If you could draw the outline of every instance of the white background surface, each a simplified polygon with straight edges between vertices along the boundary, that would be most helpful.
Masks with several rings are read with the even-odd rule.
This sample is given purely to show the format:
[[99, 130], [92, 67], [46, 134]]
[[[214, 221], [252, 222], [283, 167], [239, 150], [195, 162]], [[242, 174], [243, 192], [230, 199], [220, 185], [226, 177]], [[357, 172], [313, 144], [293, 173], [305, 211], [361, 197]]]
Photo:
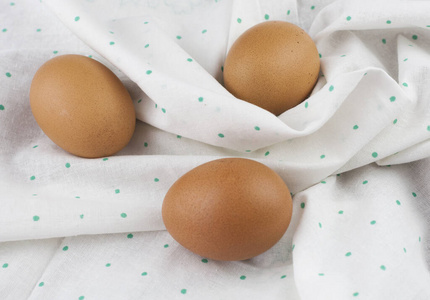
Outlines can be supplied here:
[[[0, 294], [2, 299], [330, 299], [430, 299], [428, 228], [430, 224], [429, 156], [430, 116], [430, 26], [428, 1], [198, 1], [1, 1], [0, 6]], [[294, 194], [294, 213], [292, 223], [282, 240], [266, 253], [244, 262], [216, 262], [192, 254], [176, 243], [164, 229], [160, 210], [164, 194], [178, 177], [203, 162], [227, 156], [248, 157], [264, 163], [279, 173]], [[135, 105], [138, 119], [135, 135], [127, 147], [111, 158], [82, 159], [64, 152], [45, 136], [32, 117], [28, 96], [32, 77], [40, 65], [52, 57], [70, 53], [88, 55], [103, 62], [117, 74], [129, 90]], [[310, 98], [278, 117], [233, 97], [223, 88], [221, 67], [231, 44], [246, 28], [266, 20], [286, 20], [303, 27], [315, 41], [321, 55], [322, 75]]]

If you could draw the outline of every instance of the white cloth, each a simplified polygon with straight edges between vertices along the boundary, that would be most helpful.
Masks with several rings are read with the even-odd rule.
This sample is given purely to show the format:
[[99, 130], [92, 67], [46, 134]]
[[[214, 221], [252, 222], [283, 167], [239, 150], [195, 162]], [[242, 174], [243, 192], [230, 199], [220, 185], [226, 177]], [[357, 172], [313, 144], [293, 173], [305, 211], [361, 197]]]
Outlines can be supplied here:
[[[430, 1], [240, 1], [166, 0], [78, 1], [28, 1], [0, 2], [0, 299], [349, 299], [430, 299], [430, 278], [429, 274], [430, 174], [430, 40]], [[164, 229], [161, 217], [161, 206], [165, 193], [177, 178], [197, 165], [218, 158], [232, 156], [256, 159], [277, 171], [294, 194], [294, 211], [292, 223], [282, 240], [266, 253], [244, 262], [216, 262], [194, 255], [177, 244]], [[52, 57], [69, 53], [89, 55], [105, 64], [117, 74], [129, 90], [135, 105], [138, 120], [135, 133], [129, 145], [116, 155], [107, 158], [87, 159], [75, 157], [61, 150], [44, 135], [31, 114], [28, 97], [31, 80], [38, 67]], [[233, 96], [222, 87], [222, 65], [229, 48], [236, 38], [248, 28], [266, 20], [290, 21], [304, 28], [314, 40], [321, 56], [322, 74], [311, 96], [301, 104], [277, 117]]]

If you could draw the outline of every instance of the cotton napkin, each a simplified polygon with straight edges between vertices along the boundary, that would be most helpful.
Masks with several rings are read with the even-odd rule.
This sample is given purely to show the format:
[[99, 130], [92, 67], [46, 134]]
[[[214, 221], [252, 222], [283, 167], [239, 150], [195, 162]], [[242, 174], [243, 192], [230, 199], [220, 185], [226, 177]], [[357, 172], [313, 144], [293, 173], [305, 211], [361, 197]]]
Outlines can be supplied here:
[[[430, 121], [429, 114], [430, 27], [428, 1], [168, 1], [49, 1], [1, 2], [0, 62], [0, 202], [0, 295], [6, 299], [250, 299], [430, 299], [428, 230], [430, 222], [428, 181]], [[164, 195], [175, 180], [195, 166], [221, 157], [245, 157], [262, 162], [279, 173], [293, 193], [294, 211], [292, 223], [282, 240], [266, 253], [244, 262], [218, 262], [190, 253], [175, 242], [165, 230], [161, 217], [161, 206]], [[89, 56], [105, 64], [123, 81], [133, 100], [138, 120], [135, 133], [129, 145], [115, 156], [84, 160], [66, 153], [47, 138], [32, 117], [28, 97], [31, 80], [38, 67], [52, 57], [71, 53]], [[298, 106], [277, 116], [233, 96], [223, 87], [222, 76], [223, 63], [230, 47], [237, 37], [253, 25], [270, 20], [289, 21], [305, 29], [315, 41], [321, 60], [321, 74], [311, 96]]]

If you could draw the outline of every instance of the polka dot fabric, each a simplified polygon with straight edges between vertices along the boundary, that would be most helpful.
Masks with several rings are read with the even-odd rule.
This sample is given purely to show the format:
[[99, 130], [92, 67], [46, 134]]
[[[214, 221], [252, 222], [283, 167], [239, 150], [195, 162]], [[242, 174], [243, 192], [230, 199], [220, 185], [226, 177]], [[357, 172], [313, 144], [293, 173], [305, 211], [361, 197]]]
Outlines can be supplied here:
[[[429, 1], [276, 1], [215, 0], [85, 1], [22, 0], [0, 2], [0, 299], [275, 299], [430, 299], [429, 205], [430, 131], [430, 72]], [[218, 262], [194, 255], [177, 244], [165, 230], [161, 216], [161, 205], [167, 190], [182, 174], [207, 161], [231, 156], [255, 159], [274, 169], [288, 185], [293, 195], [294, 212], [290, 227], [279, 243], [262, 255], [243, 262]], [[78, 158], [63, 151], [50, 141], [36, 124], [29, 106], [28, 92], [34, 72], [49, 58], [71, 53], [84, 55], [104, 63], [122, 80], [132, 97], [138, 120], [135, 133], [129, 145], [116, 155], [94, 159]], [[222, 87], [223, 62], [229, 49], [238, 36], [256, 23], [273, 20], [289, 21], [304, 28], [316, 42], [322, 66], [319, 80], [309, 99], [278, 117], [234, 97]]]

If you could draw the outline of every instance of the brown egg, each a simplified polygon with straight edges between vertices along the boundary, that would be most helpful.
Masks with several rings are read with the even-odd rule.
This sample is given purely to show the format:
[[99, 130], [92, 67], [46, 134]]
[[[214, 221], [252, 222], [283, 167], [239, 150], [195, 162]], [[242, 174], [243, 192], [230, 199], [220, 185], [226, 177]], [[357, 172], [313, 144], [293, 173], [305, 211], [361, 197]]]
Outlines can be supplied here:
[[78, 55], [62, 55], [48, 61], [40, 67], [33, 78], [30, 90], [30, 103], [32, 112], [39, 126], [50, 139], [61, 148], [75, 155], [90, 158], [108, 156], [117, 152], [127, 145], [133, 135], [136, 120], [134, 107], [130, 95], [118, 77], [104, 65], [93, 59]]
[[178, 179], [171, 187], [165, 196], [162, 208], [162, 217], [167, 230], [178, 243], [200, 256], [216, 260], [224, 260], [228, 261], [249, 259], [264, 252], [276, 244], [287, 230], [292, 216], [292, 200], [289, 190], [279, 175], [266, 166], [253, 160], [238, 158], [227, 158], [212, 161], [201, 165], [193, 169]]
[[234, 43], [229, 51], [224, 64], [224, 82], [226, 89], [236, 97], [256, 105], [278, 115], [297, 105], [309, 96], [318, 78], [320, 67], [319, 53], [311, 37], [301, 28], [291, 23], [280, 21], [268, 21], [256, 25], [243, 33]]

